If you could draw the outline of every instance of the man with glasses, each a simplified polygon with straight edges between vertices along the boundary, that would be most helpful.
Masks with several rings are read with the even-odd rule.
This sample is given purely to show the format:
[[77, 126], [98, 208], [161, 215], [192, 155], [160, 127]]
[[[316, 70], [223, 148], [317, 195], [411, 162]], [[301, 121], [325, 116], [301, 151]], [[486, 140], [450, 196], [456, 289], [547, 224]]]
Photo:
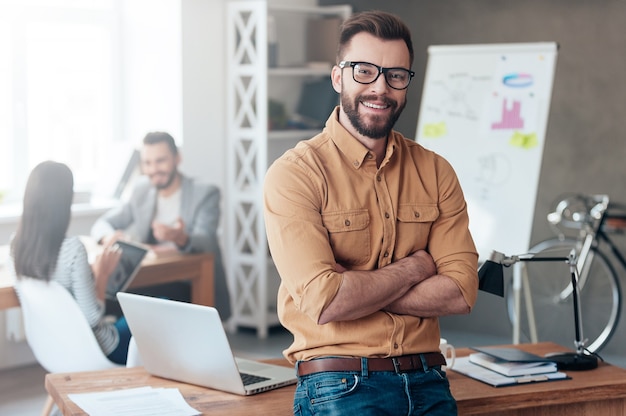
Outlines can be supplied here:
[[283, 353], [296, 366], [299, 380], [294, 399], [295, 414], [423, 415], [456, 415], [456, 404], [441, 366], [446, 363], [439, 351], [439, 316], [469, 313], [476, 299], [478, 287], [477, 267], [478, 255], [468, 228], [469, 221], [464, 196], [452, 167], [442, 158], [392, 129], [406, 104], [407, 88], [412, 78], [413, 49], [409, 29], [396, 16], [378, 11], [358, 13], [345, 21], [341, 29], [336, 65], [331, 74], [333, 88], [340, 94], [340, 104], [330, 116], [322, 133], [286, 152], [267, 170], [264, 193], [266, 230], [273, 260], [281, 277], [277, 306], [281, 323], [294, 334], [294, 341]]

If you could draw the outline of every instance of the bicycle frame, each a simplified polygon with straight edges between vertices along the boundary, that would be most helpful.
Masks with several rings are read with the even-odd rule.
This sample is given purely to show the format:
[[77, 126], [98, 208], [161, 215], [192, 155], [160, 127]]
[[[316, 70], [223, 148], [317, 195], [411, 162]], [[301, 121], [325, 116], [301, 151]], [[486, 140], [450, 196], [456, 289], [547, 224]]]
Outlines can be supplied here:
[[[610, 247], [611, 251], [615, 258], [617, 258], [619, 262], [622, 266], [625, 271], [626, 269], [626, 258], [613, 241], [608, 235], [606, 231], [603, 230], [602, 225], [597, 234], [597, 244], [603, 242]], [[615, 218], [622, 219], [626, 219], [626, 216], [622, 215], [609, 215], [604, 218], [609, 219]]]
[[[578, 218], [580, 226], [579, 240], [580, 242], [580, 250], [577, 246], [576, 261], [576, 265], [578, 276], [578, 286], [580, 291], [584, 287], [589, 276], [589, 272], [594, 259], [595, 253], [592, 249], [598, 247], [599, 237], [608, 242], [615, 252], [615, 246], [612, 241], [604, 233], [603, 227], [607, 218], [611, 218], [607, 212], [609, 204], [609, 198], [605, 195], [599, 195], [595, 197], [595, 205], [585, 214], [577, 214], [583, 218]], [[562, 221], [562, 211], [556, 211], [548, 216], [548, 221], [554, 225]], [[568, 285], [559, 295], [559, 301], [562, 302], [569, 298], [572, 294], [573, 288]], [[620, 254], [619, 257], [625, 268], [626, 263]], [[564, 234], [560, 234], [558, 238], [563, 238]]]
[[[618, 259], [623, 268], [626, 270], [626, 258], [619, 250], [614, 242], [609, 236], [605, 230], [605, 224], [608, 219], [625, 219], [624, 215], [612, 215], [605, 212], [602, 216], [597, 231], [592, 230], [587, 232], [583, 241], [582, 247], [578, 256], [578, 263], [577, 265], [579, 277], [579, 287], [583, 288], [589, 276], [589, 271], [594, 258], [594, 252], [591, 248], [598, 248], [602, 242], [609, 247], [614, 257]], [[561, 300], [566, 299], [571, 294], [571, 290], [564, 290], [560, 296]], [[570, 292], [566, 294], [563, 292]]]

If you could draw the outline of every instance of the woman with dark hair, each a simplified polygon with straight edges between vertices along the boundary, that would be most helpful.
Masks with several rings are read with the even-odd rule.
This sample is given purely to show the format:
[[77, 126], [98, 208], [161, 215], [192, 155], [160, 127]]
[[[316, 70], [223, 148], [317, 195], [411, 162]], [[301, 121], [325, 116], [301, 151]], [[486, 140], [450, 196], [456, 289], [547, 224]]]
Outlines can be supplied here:
[[107, 247], [96, 259], [93, 265], [89, 265], [87, 251], [79, 238], [66, 236], [70, 221], [73, 196], [73, 176], [71, 170], [64, 164], [51, 161], [39, 163], [32, 171], [27, 182], [23, 202], [23, 212], [15, 234], [11, 242], [11, 258], [17, 278], [33, 278], [48, 281], [54, 280], [67, 289], [77, 302], [88, 321], [103, 351], [111, 361], [121, 364], [126, 362], [130, 333], [124, 317], [113, 323], [104, 321], [104, 299], [107, 281], [119, 261], [121, 252], [112, 247]]

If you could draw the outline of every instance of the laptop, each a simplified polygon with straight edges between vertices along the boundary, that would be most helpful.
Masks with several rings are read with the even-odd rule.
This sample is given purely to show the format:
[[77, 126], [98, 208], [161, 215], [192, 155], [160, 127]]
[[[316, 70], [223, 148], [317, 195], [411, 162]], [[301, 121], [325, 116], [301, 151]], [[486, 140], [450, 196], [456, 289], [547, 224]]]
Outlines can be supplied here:
[[121, 249], [121, 258], [116, 268], [109, 278], [105, 294], [106, 298], [115, 301], [117, 293], [126, 290], [138, 272], [141, 267], [141, 264], [148, 251], [148, 249], [140, 245], [131, 243], [126, 241], [118, 241], [114, 244]]
[[297, 379], [294, 368], [287, 367], [234, 357], [218, 312], [215, 308], [206, 306], [140, 295], [120, 292], [117, 296], [122, 310], [136, 343], [140, 358], [146, 370], [153, 375], [245, 396], [255, 394], [296, 383]]

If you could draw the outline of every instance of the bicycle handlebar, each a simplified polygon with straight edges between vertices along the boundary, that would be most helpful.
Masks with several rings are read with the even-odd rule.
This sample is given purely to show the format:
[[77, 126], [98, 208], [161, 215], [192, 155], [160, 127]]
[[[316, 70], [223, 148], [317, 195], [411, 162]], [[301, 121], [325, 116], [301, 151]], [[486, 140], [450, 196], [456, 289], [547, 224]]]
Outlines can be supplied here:
[[562, 199], [556, 206], [555, 210], [547, 215], [547, 219], [550, 224], [554, 226], [561, 226], [571, 229], [590, 229], [596, 231], [600, 224], [600, 221], [607, 210], [609, 206], [609, 196], [604, 194], [593, 195], [578, 194]]

